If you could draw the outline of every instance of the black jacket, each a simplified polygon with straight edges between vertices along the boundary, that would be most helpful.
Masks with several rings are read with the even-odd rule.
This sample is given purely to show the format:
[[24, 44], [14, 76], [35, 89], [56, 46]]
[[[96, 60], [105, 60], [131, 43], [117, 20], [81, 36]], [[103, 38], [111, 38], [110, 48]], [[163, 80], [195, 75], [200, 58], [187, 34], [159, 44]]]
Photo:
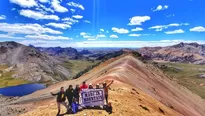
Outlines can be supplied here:
[[67, 88], [66, 93], [67, 98], [73, 98], [74, 94], [74, 90], [72, 89], [68, 89]]
[[79, 98], [80, 88], [76, 88], [74, 91], [74, 96], [75, 98]]
[[65, 92], [59, 92], [55, 94], [51, 94], [54, 96], [58, 95], [57, 96], [57, 102], [63, 102], [67, 99], [66, 98]]

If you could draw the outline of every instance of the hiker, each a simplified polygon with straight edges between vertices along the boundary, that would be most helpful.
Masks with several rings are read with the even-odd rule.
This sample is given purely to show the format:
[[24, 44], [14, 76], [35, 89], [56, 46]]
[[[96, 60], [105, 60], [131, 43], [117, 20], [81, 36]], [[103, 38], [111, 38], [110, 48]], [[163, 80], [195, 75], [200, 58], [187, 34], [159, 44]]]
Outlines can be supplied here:
[[80, 92], [80, 88], [79, 85], [76, 85], [76, 88], [74, 90], [74, 99], [75, 97], [79, 105], [79, 100], [80, 94], [79, 96]]
[[69, 85], [68, 89], [66, 91], [66, 96], [69, 103], [70, 108], [71, 107], [74, 94], [74, 91], [72, 85]]
[[72, 104], [72, 111], [74, 114], [78, 112], [78, 109], [79, 105], [77, 101], [77, 98], [74, 98]]
[[100, 89], [100, 85], [98, 84], [96, 84], [96, 89]]
[[82, 89], [87, 89], [88, 87], [86, 84], [85, 80], [80, 87], [80, 91], [84, 90]]
[[64, 87], [61, 87], [60, 92], [59, 92], [55, 94], [52, 92], [51, 91], [51, 95], [56, 96], [57, 94], [57, 101], [58, 111], [57, 116], [60, 114], [60, 106], [61, 104], [67, 108], [67, 112], [68, 110], [68, 108], [65, 102], [66, 98], [64, 90]]
[[105, 82], [103, 84], [104, 93], [106, 101], [106, 104], [108, 104], [108, 91], [109, 87], [114, 81], [113, 79], [110, 84], [106, 85], [108, 84]]
[[92, 83], [90, 83], [88, 89], [93, 89]]

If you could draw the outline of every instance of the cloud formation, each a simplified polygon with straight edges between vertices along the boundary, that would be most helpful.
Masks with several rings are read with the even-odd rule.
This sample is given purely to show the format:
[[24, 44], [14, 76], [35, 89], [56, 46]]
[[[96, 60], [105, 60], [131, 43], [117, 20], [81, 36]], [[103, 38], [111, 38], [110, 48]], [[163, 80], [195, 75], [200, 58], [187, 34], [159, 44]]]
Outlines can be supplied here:
[[112, 28], [113, 32], [115, 32], [121, 34], [126, 34], [130, 32], [128, 30], [123, 28], [118, 28], [114, 27]]
[[127, 25], [143, 25], [141, 24], [151, 19], [151, 17], [149, 16], [135, 16], [130, 19], [130, 23]]
[[56, 15], [48, 15], [41, 12], [39, 12], [31, 10], [20, 10], [20, 15], [25, 16], [23, 17], [31, 18], [37, 20], [43, 19], [50, 20], [59, 20], [60, 18]]
[[201, 26], [196, 26], [198, 27], [191, 28], [190, 31], [195, 32], [205, 32], [205, 27]]

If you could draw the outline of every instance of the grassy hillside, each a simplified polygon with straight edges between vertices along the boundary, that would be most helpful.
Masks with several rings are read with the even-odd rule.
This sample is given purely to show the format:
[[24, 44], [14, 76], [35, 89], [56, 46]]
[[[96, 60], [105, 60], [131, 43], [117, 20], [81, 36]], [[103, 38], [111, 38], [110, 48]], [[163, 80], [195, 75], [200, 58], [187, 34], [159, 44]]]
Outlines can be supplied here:
[[3, 70], [8, 68], [8, 66], [4, 65], [0, 65], [0, 88], [8, 86], [13, 86], [21, 84], [25, 84], [29, 82], [21, 79], [12, 78], [12, 74], [14, 74], [14, 72], [10, 71], [12, 72], [9, 72], [3, 73]]
[[180, 84], [184, 86], [190, 90], [194, 93], [198, 94], [198, 95], [204, 99], [205, 99], [205, 78], [200, 78], [201, 73], [202, 74], [205, 74], [205, 65], [186, 64], [182, 63], [158, 63], [158, 66], [173, 79], [177, 81]]
[[89, 67], [98, 63], [99, 62], [101, 61], [95, 61], [81, 60], [69, 60], [65, 62], [62, 64], [62, 65], [68, 69], [70, 69], [72, 73], [70, 77], [70, 78], [74, 77], [74, 76], [88, 67]]

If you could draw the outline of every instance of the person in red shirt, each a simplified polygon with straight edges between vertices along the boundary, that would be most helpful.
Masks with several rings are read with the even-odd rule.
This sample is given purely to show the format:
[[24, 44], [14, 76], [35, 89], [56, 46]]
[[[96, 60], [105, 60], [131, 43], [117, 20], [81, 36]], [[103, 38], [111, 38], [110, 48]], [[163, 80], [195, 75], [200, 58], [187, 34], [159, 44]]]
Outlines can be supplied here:
[[85, 80], [80, 87], [80, 91], [82, 91], [84, 89], [88, 89], [88, 85], [87, 87]]

